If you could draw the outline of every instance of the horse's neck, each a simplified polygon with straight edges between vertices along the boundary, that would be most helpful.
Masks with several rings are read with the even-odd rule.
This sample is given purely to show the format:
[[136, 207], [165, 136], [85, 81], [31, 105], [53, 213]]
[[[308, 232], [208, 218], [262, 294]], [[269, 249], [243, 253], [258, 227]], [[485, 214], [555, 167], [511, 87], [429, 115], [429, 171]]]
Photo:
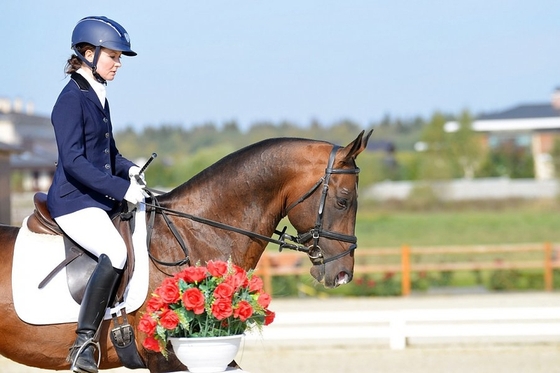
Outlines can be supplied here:
[[250, 222], [252, 216], [262, 217], [256, 220], [262, 221], [274, 216], [270, 224], [278, 223], [282, 217], [283, 203], [279, 183], [270, 182], [262, 183], [254, 183], [246, 182], [242, 175], [229, 182], [223, 180], [213, 183], [186, 184], [169, 193], [162, 201], [167, 207], [212, 219], [221, 219], [223, 223]]
[[271, 235], [283, 216], [284, 200], [281, 189], [284, 184], [278, 171], [278, 167], [268, 167], [260, 173], [256, 171], [251, 174], [243, 171], [245, 167], [238, 167], [234, 170], [230, 169], [226, 170], [215, 169], [194, 178], [169, 193], [162, 201], [167, 207], [185, 212], [264, 235]]

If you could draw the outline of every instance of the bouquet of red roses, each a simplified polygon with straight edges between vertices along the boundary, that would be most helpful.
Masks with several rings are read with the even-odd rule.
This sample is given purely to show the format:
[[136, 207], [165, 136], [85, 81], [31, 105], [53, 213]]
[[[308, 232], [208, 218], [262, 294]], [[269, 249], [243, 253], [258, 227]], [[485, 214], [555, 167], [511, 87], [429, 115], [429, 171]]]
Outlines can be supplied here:
[[154, 292], [140, 321], [138, 329], [148, 335], [142, 343], [145, 348], [167, 355], [166, 347], [169, 337], [211, 337], [235, 335], [244, 333], [247, 329], [260, 328], [271, 323], [274, 319], [275, 313], [268, 309], [271, 299], [270, 295], [264, 292], [262, 279], [254, 274], [252, 270], [246, 271], [228, 261], [209, 261], [206, 266], [190, 266], [178, 273], [174, 277], [166, 278]]

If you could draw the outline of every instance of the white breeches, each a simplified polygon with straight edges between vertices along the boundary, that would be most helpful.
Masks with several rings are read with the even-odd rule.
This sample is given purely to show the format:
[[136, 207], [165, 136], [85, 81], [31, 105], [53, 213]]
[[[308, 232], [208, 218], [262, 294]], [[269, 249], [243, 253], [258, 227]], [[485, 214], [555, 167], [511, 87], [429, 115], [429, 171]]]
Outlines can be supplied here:
[[120, 234], [115, 227], [106, 211], [95, 207], [90, 207], [68, 214], [55, 218], [55, 220], [63, 231], [73, 240], [91, 253], [98, 257], [102, 254], [107, 255], [111, 261], [114, 268], [121, 269], [124, 267], [127, 257], [127, 251], [125, 243]]

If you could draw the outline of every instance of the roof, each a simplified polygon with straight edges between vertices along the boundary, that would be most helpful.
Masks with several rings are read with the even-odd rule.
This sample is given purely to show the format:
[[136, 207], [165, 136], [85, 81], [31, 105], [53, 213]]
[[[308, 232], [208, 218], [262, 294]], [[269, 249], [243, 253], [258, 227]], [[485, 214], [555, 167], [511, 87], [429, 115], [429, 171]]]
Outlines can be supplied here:
[[376, 140], [368, 142], [367, 149], [371, 151], [379, 151], [392, 152], [395, 150], [395, 146], [393, 142], [384, 140]]
[[[483, 132], [514, 131], [560, 130], [560, 109], [555, 108], [550, 102], [545, 104], [533, 104], [519, 105], [503, 111], [492, 113], [479, 115], [476, 120], [472, 123], [472, 129], [476, 131]], [[451, 121], [446, 123], [444, 127], [446, 132], [454, 132], [458, 130], [460, 124], [456, 121]]]
[[545, 104], [521, 105], [499, 112], [479, 115], [477, 120], [494, 120], [517, 119], [540, 118], [560, 118], [560, 110], [553, 107], [549, 102]]
[[2, 142], [0, 142], [0, 152], [16, 153], [20, 153], [24, 150], [20, 147], [12, 145]]
[[49, 117], [35, 115], [31, 115], [23, 113], [15, 112], [4, 113], [0, 112], [0, 122], [11, 123], [19, 138], [45, 139], [55, 141], [54, 129], [53, 128]]
[[31, 152], [24, 152], [17, 155], [12, 155], [10, 161], [10, 167], [13, 169], [41, 169], [54, 170], [56, 167], [56, 156], [49, 154], [39, 154]]

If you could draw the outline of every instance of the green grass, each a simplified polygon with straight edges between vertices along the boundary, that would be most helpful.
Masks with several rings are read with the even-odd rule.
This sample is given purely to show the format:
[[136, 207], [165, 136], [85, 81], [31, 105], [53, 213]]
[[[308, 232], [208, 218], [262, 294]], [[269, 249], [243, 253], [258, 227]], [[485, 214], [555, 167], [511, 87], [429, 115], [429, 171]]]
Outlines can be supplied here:
[[[528, 243], [560, 243], [560, 201], [552, 200], [535, 202], [520, 201], [484, 202], [434, 206], [420, 210], [415, 206], [403, 204], [381, 205], [370, 201], [360, 202], [356, 225], [356, 233], [360, 251], [369, 249], [394, 248], [397, 255], [362, 257], [356, 260], [358, 264], [400, 264], [399, 247], [406, 243], [412, 247], [433, 246], [443, 246], [502, 245]], [[543, 273], [541, 269], [519, 270], [444, 271], [416, 272], [411, 273], [413, 291], [421, 293], [434, 288], [466, 287], [485, 288], [492, 291], [544, 290]], [[325, 289], [317, 284], [309, 275], [279, 277], [275, 278], [273, 295], [278, 297], [299, 295], [318, 296], [383, 296], [400, 294], [400, 272], [394, 273], [381, 273], [357, 274], [353, 282], [337, 289]], [[543, 260], [543, 251], [517, 252], [485, 253], [435, 254], [430, 255], [412, 254], [411, 263], [475, 262]], [[556, 270], [554, 276], [554, 289], [560, 289], [560, 271]], [[312, 289], [309, 293], [304, 289]]]
[[[536, 202], [519, 201], [485, 202], [439, 206], [421, 210], [405, 205], [380, 205], [369, 201], [361, 202], [357, 218], [356, 231], [360, 251], [369, 249], [394, 248], [396, 256], [374, 256], [356, 259], [358, 264], [400, 264], [399, 247], [406, 243], [412, 247], [433, 246], [443, 246], [502, 245], [528, 243], [560, 243], [560, 201], [551, 200]], [[494, 270], [412, 273], [413, 291], [420, 292], [439, 287], [483, 287], [489, 290], [540, 290], [544, 288], [542, 269], [521, 270]], [[323, 289], [308, 275], [301, 276], [297, 279], [288, 277], [276, 277], [274, 296], [295, 296], [303, 284], [323, 296], [372, 296], [395, 295], [400, 294], [400, 273], [387, 273], [358, 274], [351, 284], [332, 290]], [[429, 255], [412, 254], [411, 263], [475, 262], [543, 260], [543, 251], [517, 252], [485, 253], [436, 254]], [[556, 270], [554, 277], [554, 289], [560, 289], [560, 271]]]
[[467, 208], [449, 210], [429, 211], [412, 211], [382, 208], [374, 206], [360, 206], [356, 226], [356, 233], [360, 248], [397, 247], [405, 244], [416, 246], [502, 244], [538, 242], [560, 242], [560, 210], [552, 201], [550, 204], [538, 205], [514, 204], [510, 207], [504, 206], [494, 209]]

